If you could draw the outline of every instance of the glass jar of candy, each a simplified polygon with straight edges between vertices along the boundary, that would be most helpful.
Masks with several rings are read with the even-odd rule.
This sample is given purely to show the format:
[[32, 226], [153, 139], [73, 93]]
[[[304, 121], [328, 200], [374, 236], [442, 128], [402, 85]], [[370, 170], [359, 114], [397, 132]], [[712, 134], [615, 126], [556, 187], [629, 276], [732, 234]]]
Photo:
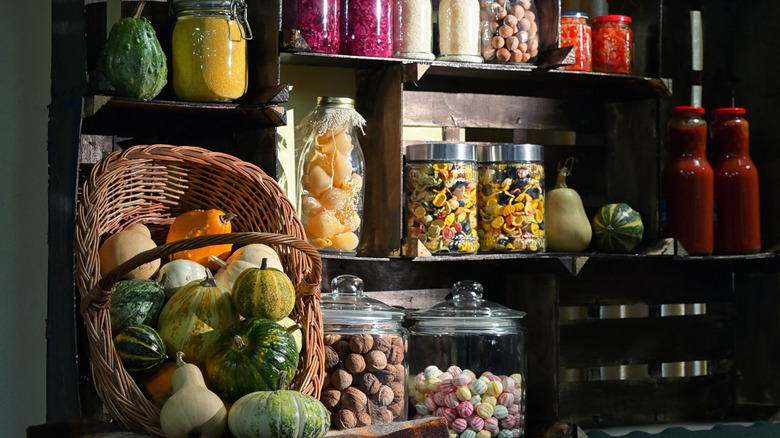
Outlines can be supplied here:
[[479, 221], [478, 231], [480, 251], [511, 252], [542, 252], [546, 250], [544, 214], [544, 204], [545, 190], [544, 183], [543, 146], [536, 144], [491, 144], [478, 147], [479, 176], [478, 191], [478, 201]]
[[331, 280], [331, 293], [322, 293], [321, 302], [325, 351], [325, 382], [320, 399], [331, 414], [331, 427], [340, 430], [407, 419], [408, 332], [402, 325], [405, 315], [403, 310], [390, 306], [364, 295], [362, 278], [350, 275], [341, 275]]
[[394, 0], [393, 7], [394, 11], [393, 34], [393, 56], [397, 58], [431, 60], [435, 58], [432, 52], [432, 0]]
[[489, 431], [491, 436], [525, 436], [526, 379], [526, 328], [521, 324], [525, 313], [483, 299], [483, 288], [481, 284], [469, 280], [456, 283], [453, 288], [452, 299], [411, 315], [409, 361], [411, 403], [416, 411], [415, 418], [437, 415], [447, 418], [452, 433], [459, 434], [468, 429]]
[[311, 51], [320, 53], [333, 54], [339, 53], [339, 43], [340, 39], [339, 28], [339, 0], [284, 0], [282, 6], [282, 30], [290, 30], [295, 29], [306, 42]]
[[484, 62], [480, 52], [481, 31], [480, 18], [480, 0], [443, 0], [439, 3], [437, 16], [438, 22], [438, 53], [437, 60], [444, 61], [467, 62]]
[[749, 122], [744, 118], [745, 108], [718, 108], [713, 111], [714, 119], [711, 125], [711, 134], [713, 146], [712, 165], [714, 176], [714, 188], [716, 217], [714, 231], [714, 252], [720, 254], [757, 253], [761, 247], [761, 238], [759, 194], [759, 179], [758, 172], [749, 154]]
[[591, 44], [591, 27], [588, 21], [588, 15], [582, 12], [561, 12], [561, 47], [569, 46], [573, 46], [574, 58], [574, 64], [563, 67], [566, 70], [592, 71]]
[[304, 145], [298, 168], [301, 183], [300, 218], [309, 242], [322, 253], [345, 255], [356, 255], [361, 235], [363, 207], [365, 165], [363, 153], [355, 131], [364, 127], [365, 119], [354, 109], [354, 99], [342, 97], [318, 97], [316, 108], [301, 121], [300, 127]]
[[208, 102], [219, 101], [230, 101], [240, 98], [247, 92], [248, 76], [246, 41], [253, 37], [247, 22], [247, 7], [244, 0], [176, 0], [172, 6], [177, 19], [172, 32], [172, 71], [174, 92], [179, 100]]
[[393, 15], [392, 0], [341, 0], [342, 7], [340, 25], [341, 34], [340, 41], [340, 53], [346, 55], [377, 57], [392, 57], [393, 51]]
[[453, 143], [425, 143], [409, 145], [406, 149], [405, 182], [406, 189], [405, 196], [406, 238], [417, 239], [434, 255], [476, 253], [479, 248], [477, 233], [477, 174], [476, 149], [473, 144]]
[[630, 17], [622, 15], [606, 15], [597, 17], [592, 20], [592, 71], [597, 72], [628, 74], [633, 74], [633, 47], [634, 43], [633, 32], [630, 25], [632, 21]]
[[499, 2], [492, 0], [481, 0], [481, 39], [480, 44], [482, 57], [486, 62], [495, 63], [528, 63], [538, 55], [539, 43], [537, 9], [533, 0], [508, 0]]

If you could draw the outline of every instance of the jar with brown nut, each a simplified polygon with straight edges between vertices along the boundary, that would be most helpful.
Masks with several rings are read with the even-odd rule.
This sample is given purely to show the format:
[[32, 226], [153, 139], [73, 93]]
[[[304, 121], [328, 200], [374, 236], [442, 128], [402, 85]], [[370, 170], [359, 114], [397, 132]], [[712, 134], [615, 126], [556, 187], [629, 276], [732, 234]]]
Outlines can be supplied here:
[[363, 295], [363, 280], [353, 275], [341, 275], [331, 280], [331, 292], [322, 294], [321, 304], [323, 321], [326, 375], [320, 399], [331, 414], [331, 427], [340, 430], [407, 419], [407, 367], [408, 331], [401, 326], [405, 315], [403, 311]]

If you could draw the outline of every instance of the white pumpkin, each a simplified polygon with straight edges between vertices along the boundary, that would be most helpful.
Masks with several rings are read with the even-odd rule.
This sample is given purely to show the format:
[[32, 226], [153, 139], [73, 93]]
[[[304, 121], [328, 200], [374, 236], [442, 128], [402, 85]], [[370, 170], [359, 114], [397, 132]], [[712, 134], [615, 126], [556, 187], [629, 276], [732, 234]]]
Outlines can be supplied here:
[[165, 300], [170, 299], [180, 288], [195, 280], [204, 280], [207, 276], [206, 267], [194, 261], [185, 259], [177, 259], [169, 262], [162, 266], [155, 277], [155, 282], [165, 290]]
[[215, 281], [226, 289], [231, 291], [234, 283], [239, 274], [249, 267], [261, 267], [263, 258], [267, 259], [266, 267], [275, 269], [284, 272], [284, 268], [278, 254], [270, 246], [263, 244], [250, 244], [235, 250], [225, 262], [219, 263], [221, 261], [213, 260], [221, 265], [214, 277]]

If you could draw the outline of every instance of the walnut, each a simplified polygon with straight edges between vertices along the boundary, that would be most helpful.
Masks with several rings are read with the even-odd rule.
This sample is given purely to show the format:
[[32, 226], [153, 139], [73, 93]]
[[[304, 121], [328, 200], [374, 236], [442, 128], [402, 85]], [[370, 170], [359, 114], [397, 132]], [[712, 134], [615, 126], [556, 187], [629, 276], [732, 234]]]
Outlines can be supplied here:
[[331, 375], [331, 383], [334, 388], [341, 390], [348, 388], [352, 384], [353, 376], [349, 372], [343, 369], [335, 369]]
[[382, 385], [377, 393], [371, 396], [371, 400], [377, 405], [382, 407], [389, 406], [393, 402], [394, 394], [393, 390], [387, 385]]
[[372, 336], [369, 334], [360, 334], [351, 337], [349, 341], [349, 345], [352, 352], [363, 354], [368, 352], [372, 349], [374, 341]]
[[329, 345], [326, 345], [324, 350], [325, 352], [325, 364], [324, 362], [325, 369], [329, 369], [333, 368], [338, 365], [339, 361], [338, 355], [334, 348]]
[[351, 352], [349, 342], [343, 339], [334, 344], [334, 349], [338, 355], [339, 360], [344, 360], [347, 355]]
[[387, 337], [374, 337], [374, 342], [373, 349], [381, 351], [386, 354], [390, 351], [390, 348], [393, 342]]
[[343, 392], [341, 399], [341, 404], [343, 408], [348, 409], [356, 413], [365, 411], [367, 403], [367, 395], [355, 387], [349, 387]]
[[405, 400], [405, 388], [404, 384], [400, 381], [390, 382], [387, 386], [393, 391], [393, 400], [392, 404], [401, 403]]
[[387, 362], [387, 358], [383, 352], [378, 350], [372, 350], [365, 355], [366, 370], [371, 371], [376, 371], [385, 369]]
[[360, 388], [367, 394], [373, 394], [377, 392], [380, 388], [381, 384], [378, 378], [374, 375], [370, 373], [363, 373], [358, 380]]
[[364, 371], [366, 367], [366, 362], [363, 356], [355, 353], [350, 353], [346, 358], [344, 362], [344, 366], [346, 370], [353, 374], [358, 374]]
[[341, 391], [336, 389], [328, 389], [321, 392], [320, 400], [327, 409], [331, 409], [338, 405], [341, 397]]
[[388, 364], [385, 369], [391, 373], [393, 377], [393, 382], [403, 382], [406, 377], [407, 373], [405, 366], [402, 364], [392, 365], [394, 364]]
[[373, 374], [377, 377], [382, 384], [387, 384], [394, 381], [395, 380], [394, 376], [392, 372], [386, 369], [382, 369], [384, 370], [378, 370], [372, 373]]
[[391, 348], [387, 356], [387, 362], [393, 364], [399, 364], [403, 361], [405, 352], [402, 346], [394, 344]]
[[356, 413], [357, 427], [371, 426], [370, 425], [372, 424], [372, 420], [370, 415], [366, 412], [362, 412], [357, 414]]
[[372, 420], [372, 424], [380, 424], [392, 422], [393, 418], [393, 414], [389, 411], [387, 407], [378, 405], [372, 401], [369, 401], [368, 408], [368, 412], [370, 415]]
[[333, 421], [336, 427], [341, 430], [348, 429], [356, 427], [357, 421], [354, 413], [346, 409], [342, 409], [337, 412], [333, 417]]
[[327, 346], [333, 345], [341, 339], [341, 335], [337, 334], [325, 334], [324, 337], [324, 344]]
[[393, 417], [395, 418], [399, 417], [405, 406], [403, 402], [395, 402], [388, 406], [388, 410], [392, 413]]

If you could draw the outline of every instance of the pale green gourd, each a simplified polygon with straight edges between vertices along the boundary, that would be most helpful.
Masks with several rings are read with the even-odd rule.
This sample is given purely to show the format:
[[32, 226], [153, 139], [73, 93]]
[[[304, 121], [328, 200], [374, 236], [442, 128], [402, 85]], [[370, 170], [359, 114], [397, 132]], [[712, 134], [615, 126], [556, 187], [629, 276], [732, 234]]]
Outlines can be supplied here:
[[590, 221], [585, 212], [581, 198], [577, 192], [566, 185], [566, 178], [570, 173], [572, 157], [563, 166], [559, 168], [555, 187], [547, 193], [545, 200], [545, 232], [547, 248], [549, 251], [564, 252], [579, 252], [584, 250], [589, 246], [592, 236], [592, 229]]

